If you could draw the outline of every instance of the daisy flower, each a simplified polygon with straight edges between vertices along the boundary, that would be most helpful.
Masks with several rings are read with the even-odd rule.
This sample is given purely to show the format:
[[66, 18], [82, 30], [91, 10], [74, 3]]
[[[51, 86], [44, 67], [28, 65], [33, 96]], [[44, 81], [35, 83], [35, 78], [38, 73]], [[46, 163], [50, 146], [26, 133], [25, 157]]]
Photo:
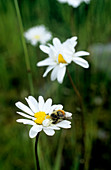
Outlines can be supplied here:
[[75, 8], [76, 8], [83, 2], [87, 3], [91, 0], [57, 0], [61, 3], [67, 3], [71, 6]]
[[28, 104], [28, 106], [27, 106], [20, 102], [20, 101], [15, 104], [22, 112], [17, 111], [18, 114], [26, 118], [27, 119], [17, 119], [16, 121], [20, 123], [31, 125], [33, 125], [32, 126], [29, 132], [29, 136], [30, 138], [34, 138], [39, 132], [43, 130], [47, 135], [52, 136], [55, 134], [55, 130], [60, 130], [60, 128], [71, 128], [71, 122], [67, 120], [61, 119], [60, 120], [58, 116], [56, 119], [58, 121], [55, 121], [55, 117], [52, 116], [55, 116], [51, 113], [58, 111], [64, 115], [64, 118], [71, 118], [72, 114], [63, 110], [63, 106], [59, 104], [60, 105], [52, 105], [52, 99], [50, 98], [46, 100], [46, 103], [44, 100], [42, 96], [40, 96], [38, 97], [38, 101], [32, 96], [27, 97], [29, 98], [25, 98]]
[[45, 26], [43, 25], [39, 25], [41, 26], [36, 26], [31, 28], [24, 33], [24, 35], [27, 41], [28, 41], [34, 46], [38, 44], [39, 41], [41, 43], [39, 44], [44, 44], [51, 39], [52, 36], [50, 32], [46, 30]]
[[53, 45], [49, 44], [47, 45], [49, 46], [41, 45], [40, 44], [40, 48], [44, 53], [48, 54], [49, 57], [46, 59], [37, 63], [37, 66], [48, 66], [44, 74], [43, 73], [43, 77], [46, 77], [48, 73], [52, 70], [51, 76], [51, 80], [53, 81], [57, 79], [59, 83], [62, 83], [65, 75], [66, 70], [66, 66], [72, 62], [72, 61], [77, 64], [85, 68], [88, 68], [89, 66], [88, 62], [80, 57], [81, 56], [89, 55], [89, 53], [84, 51], [75, 52], [75, 47], [77, 43], [77, 37], [73, 37], [69, 39], [68, 39], [63, 43], [62, 44], [58, 38], [54, 38], [53, 41]]

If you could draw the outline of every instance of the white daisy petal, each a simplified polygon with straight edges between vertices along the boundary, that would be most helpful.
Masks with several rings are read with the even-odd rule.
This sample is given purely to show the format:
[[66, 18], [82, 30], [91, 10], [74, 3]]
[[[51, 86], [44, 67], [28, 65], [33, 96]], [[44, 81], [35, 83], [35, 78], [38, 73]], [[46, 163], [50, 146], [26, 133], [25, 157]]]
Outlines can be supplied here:
[[39, 46], [41, 50], [45, 53], [49, 54], [49, 52], [50, 48], [44, 45], [41, 45]]
[[56, 130], [60, 130], [60, 128], [55, 125], [51, 125], [50, 128]]
[[57, 0], [62, 3], [63, 3], [67, 2], [67, 0]]
[[57, 77], [57, 75], [59, 67], [58, 64], [53, 70], [51, 74], [51, 80], [54, 81]]
[[29, 96], [28, 99], [33, 103], [33, 107], [36, 107], [34, 108], [36, 109], [33, 108], [34, 112], [37, 112], [38, 110], [38, 103], [36, 99], [32, 96]]
[[60, 69], [61, 68], [65, 67], [67, 64], [61, 63], [59, 65]]
[[90, 54], [89, 52], [83, 51], [79, 51], [75, 53], [74, 56], [77, 57], [82, 56], [86, 56]]
[[48, 128], [43, 128], [43, 131], [49, 136], [53, 136], [55, 133], [56, 132], [52, 129]]
[[65, 66], [61, 68], [60, 68], [57, 74], [57, 79], [59, 83], [62, 83], [63, 81], [63, 79], [65, 75], [66, 71], [66, 67]]
[[49, 112], [49, 116], [55, 109], [56, 111], [57, 106], [58, 105], [52, 105]]
[[91, 0], [84, 0], [85, 3], [86, 1], [87, 5], [90, 1]]
[[51, 120], [49, 119], [45, 119], [42, 123], [44, 127], [47, 127], [51, 125]]
[[18, 114], [22, 116], [30, 119], [35, 120], [35, 118], [26, 114], [21, 112], [17, 112]]
[[39, 111], [44, 111], [42, 110], [44, 106], [44, 100], [42, 96], [39, 96], [38, 100], [39, 102]]
[[[77, 45], [77, 41], [76, 40], [73, 44], [73, 48], [74, 47]], [[75, 51], [75, 50], [74, 49], [74, 51]]]
[[77, 36], [74, 36], [70, 38], [65, 41], [65, 42], [70, 41], [71, 45], [72, 44], [77, 40]]
[[75, 63], [85, 68], [88, 68], [89, 66], [88, 62], [85, 60], [79, 57], [74, 57], [73, 60]]
[[55, 65], [55, 62], [50, 58], [48, 58], [44, 60], [37, 63], [37, 66], [42, 66]]
[[71, 122], [70, 121], [64, 120], [60, 122], [55, 125], [62, 128], [67, 128], [65, 129], [70, 128], [71, 128], [71, 124], [70, 126]]
[[37, 136], [39, 132], [34, 131], [30, 129], [29, 133], [29, 137], [32, 138], [36, 137]]
[[19, 119], [15, 120], [19, 123], [21, 123], [31, 125], [36, 125], [36, 123], [34, 121], [26, 119]]
[[68, 46], [68, 48], [72, 49], [76, 46], [77, 42], [76, 39], [77, 41], [77, 37], [75, 36], [71, 38], [66, 40], [63, 44], [64, 45]]
[[67, 2], [68, 4], [69, 5], [75, 8], [77, 8], [80, 4], [82, 1], [83, 0], [57, 0], [61, 3], [63, 3]]
[[49, 113], [51, 105], [52, 105], [52, 99], [50, 98], [48, 99], [47, 99], [44, 105], [43, 110], [45, 113]]
[[49, 66], [46, 70], [44, 74], [43, 73], [43, 77], [46, 77], [47, 75], [55, 66]]
[[[49, 44], [50, 48], [49, 57], [53, 59], [55, 63], [57, 52], [57, 51], [55, 47]], [[56, 62], [56, 64], [57, 64], [57, 63]]]
[[33, 116], [34, 114], [29, 107], [28, 107], [22, 103], [20, 102], [18, 102], [14, 104], [16, 105], [16, 106], [23, 111], [27, 113], [28, 113], [28, 114]]
[[58, 38], [54, 38], [53, 41], [53, 43], [56, 49], [60, 48], [61, 44], [60, 40]]
[[72, 44], [77, 40], [77, 36], [72, 36], [74, 37], [70, 38], [70, 40]]
[[59, 104], [57, 105], [56, 106], [56, 110], [62, 110], [63, 108], [63, 106]]
[[49, 113], [49, 115], [55, 110], [62, 110], [63, 108], [63, 106], [59, 104], [57, 105], [55, 105], [51, 106]]
[[42, 130], [42, 126], [40, 125], [36, 125], [32, 127], [29, 132], [29, 137], [31, 138], [35, 138], [33, 137], [37, 136], [38, 132], [40, 132]]
[[27, 100], [27, 98], [25, 98], [29, 106], [34, 113], [38, 112], [39, 111], [38, 108], [38, 104], [35, 98], [31, 96], [29, 96]]
[[89, 0], [57, 0], [61, 3], [69, 3], [67, 4], [75, 8], [76, 8], [83, 2], [87, 3], [87, 4], [91, 1]]
[[72, 116], [72, 113], [68, 112], [65, 111], [65, 117], [67, 118]]
[[73, 59], [72, 54], [67, 54], [67, 52], [64, 56], [64, 58], [67, 63], [68, 64], [63, 64], [66, 66], [72, 62], [72, 57]]

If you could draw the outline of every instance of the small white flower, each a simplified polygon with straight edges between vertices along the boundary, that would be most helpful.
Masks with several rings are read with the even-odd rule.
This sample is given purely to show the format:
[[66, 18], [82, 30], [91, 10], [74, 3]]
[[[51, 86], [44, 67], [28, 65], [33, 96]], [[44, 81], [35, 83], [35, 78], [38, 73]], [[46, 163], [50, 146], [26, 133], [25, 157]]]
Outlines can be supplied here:
[[68, 3], [68, 5], [73, 6], [71, 7], [77, 8], [82, 2], [89, 3], [90, 0], [57, 0], [61, 3]]
[[46, 30], [45, 26], [43, 25], [39, 25], [41, 26], [36, 26], [31, 28], [24, 33], [24, 35], [28, 42], [29, 41], [33, 46], [37, 45], [38, 42], [40, 42], [40, 44], [44, 44], [51, 39], [52, 36], [50, 32]]
[[38, 103], [37, 100], [32, 96], [27, 97], [29, 98], [25, 98], [29, 106], [29, 107], [20, 102], [18, 102], [15, 104], [18, 108], [22, 110], [22, 112], [16, 112], [20, 115], [28, 119], [17, 119], [16, 121], [20, 123], [32, 125], [31, 130], [30, 128], [29, 134], [30, 138], [34, 138], [39, 132], [43, 130], [47, 135], [52, 136], [56, 133], [55, 132], [54, 130], [60, 130], [60, 128], [71, 128], [71, 122], [67, 120], [61, 120], [61, 121], [54, 124], [53, 121], [50, 116], [52, 112], [56, 110], [60, 110], [65, 113], [65, 117], [68, 118], [72, 116], [72, 114], [68, 112], [63, 111], [63, 106], [61, 105], [52, 105], [52, 99], [50, 98], [46, 100], [46, 103], [41, 95], [40, 97], [39, 95], [38, 99]]
[[86, 1], [87, 5], [90, 1], [91, 0], [84, 0], [85, 3]]
[[75, 52], [75, 47], [77, 43], [77, 37], [73, 37], [69, 39], [68, 39], [63, 43], [62, 44], [58, 38], [54, 38], [53, 41], [53, 45], [49, 44], [48, 45], [50, 46], [40, 45], [40, 48], [43, 52], [48, 54], [49, 56], [48, 58], [38, 63], [37, 62], [37, 66], [48, 66], [48, 67], [43, 75], [43, 77], [46, 77], [48, 73], [52, 70], [51, 76], [51, 80], [54, 81], [56, 78], [60, 84], [61, 82], [62, 84], [65, 74], [66, 70], [66, 66], [72, 62], [72, 61], [81, 66], [85, 68], [88, 68], [89, 66], [88, 62], [80, 57], [81, 56], [89, 55], [89, 53], [84, 51]]

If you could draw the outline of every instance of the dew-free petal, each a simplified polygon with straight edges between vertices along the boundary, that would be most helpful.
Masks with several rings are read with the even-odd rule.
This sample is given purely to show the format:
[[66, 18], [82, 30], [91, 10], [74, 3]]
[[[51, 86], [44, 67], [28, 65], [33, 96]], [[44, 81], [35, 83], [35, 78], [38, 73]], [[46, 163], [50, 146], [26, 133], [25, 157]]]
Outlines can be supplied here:
[[29, 132], [29, 137], [31, 138], [35, 138], [33, 137], [37, 136], [38, 132], [40, 132], [42, 130], [42, 126], [38, 125], [36, 125], [32, 127]]
[[43, 128], [43, 131], [49, 136], [53, 136], [55, 133], [56, 132], [52, 129], [48, 128]]
[[34, 121], [26, 119], [19, 119], [15, 120], [19, 123], [21, 123], [31, 125], [35, 125], [36, 123]]
[[15, 103], [16, 106], [23, 111], [27, 113], [28, 113], [28, 114], [33, 116], [34, 114], [31, 109], [22, 103], [20, 102]]
[[75, 63], [83, 67], [84, 68], [89, 68], [89, 65], [87, 61], [79, 57], [74, 57], [73, 60]]

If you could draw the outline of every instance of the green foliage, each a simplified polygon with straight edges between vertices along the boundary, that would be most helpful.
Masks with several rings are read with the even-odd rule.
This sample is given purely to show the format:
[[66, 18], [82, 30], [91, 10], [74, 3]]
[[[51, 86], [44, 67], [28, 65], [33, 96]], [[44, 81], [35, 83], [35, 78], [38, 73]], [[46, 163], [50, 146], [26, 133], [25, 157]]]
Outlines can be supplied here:
[[[106, 44], [110, 43], [111, 35], [111, 0], [92, 0], [88, 6], [84, 2], [76, 10], [66, 4], [61, 4], [55, 0], [18, 0], [23, 23], [24, 31], [33, 26], [44, 24], [52, 33], [54, 37], [58, 37], [63, 41], [72, 36], [77, 35], [78, 37], [78, 41], [77, 50], [86, 50], [91, 52], [91, 56], [86, 58], [90, 64], [90, 68], [87, 70], [73, 64], [69, 66], [69, 71], [76, 85], [84, 99], [84, 103], [86, 130], [85, 146], [86, 152], [86, 170], [91, 169], [91, 170], [96, 169], [101, 170], [102, 166], [105, 170], [109, 168], [111, 156], [110, 157], [111, 149], [110, 145], [111, 139], [111, 118], [110, 114], [111, 104], [111, 99], [110, 95], [111, 91], [110, 62], [111, 51], [105, 50], [104, 52], [104, 45], [97, 47], [97, 43]], [[27, 170], [34, 169], [34, 139], [29, 139], [28, 134], [29, 128], [27, 129], [28, 126], [21, 125], [16, 123], [16, 119], [19, 117], [16, 113], [16, 108], [14, 104], [19, 100], [24, 102], [24, 98], [30, 94], [27, 74], [22, 43], [21, 41], [20, 30], [13, 0], [1, 0], [0, 3], [0, 113], [0, 126], [1, 130], [0, 137], [0, 170], [20, 170], [25, 169]], [[42, 77], [45, 68], [37, 68], [35, 63], [47, 57], [44, 53], [40, 51], [38, 46], [34, 47], [27, 43], [28, 53], [29, 54], [35, 92], [35, 98], [42, 94], [46, 99], [49, 97], [53, 98], [54, 103], [61, 103], [64, 105], [64, 109], [73, 113], [72, 126], [71, 130], [63, 130], [60, 132], [56, 132], [55, 137], [48, 137], [43, 132], [40, 134], [39, 149], [39, 153], [40, 165], [42, 170], [56, 170], [65, 169], [78, 170], [81, 164], [80, 155], [81, 145], [80, 147], [81, 133], [81, 128], [80, 117], [77, 106], [77, 98], [73, 91], [67, 76], [66, 75], [62, 86], [57, 83], [59, 82], [50, 82], [50, 74], [45, 78]], [[98, 147], [97, 140], [107, 151], [107, 152]], [[96, 156], [100, 151], [101, 155]], [[97, 158], [99, 162], [95, 162]]]

